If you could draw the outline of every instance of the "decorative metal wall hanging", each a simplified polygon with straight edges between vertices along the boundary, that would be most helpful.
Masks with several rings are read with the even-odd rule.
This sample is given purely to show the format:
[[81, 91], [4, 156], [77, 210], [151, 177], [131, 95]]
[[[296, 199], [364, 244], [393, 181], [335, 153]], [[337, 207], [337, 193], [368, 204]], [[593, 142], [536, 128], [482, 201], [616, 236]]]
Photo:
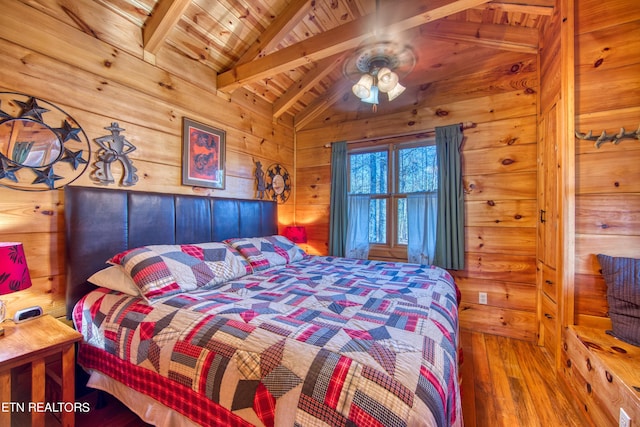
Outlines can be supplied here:
[[279, 164], [272, 164], [267, 168], [266, 177], [266, 193], [270, 199], [279, 203], [284, 203], [288, 200], [291, 190], [291, 177], [285, 167]]
[[600, 136], [593, 136], [592, 131], [590, 131], [586, 134], [580, 133], [576, 131], [575, 134], [577, 138], [585, 140], [595, 141], [595, 147], [598, 148], [603, 144], [607, 142], [611, 142], [616, 145], [623, 139], [636, 139], [640, 140], [640, 125], [637, 131], [631, 132], [626, 132], [624, 128], [621, 128], [619, 134], [608, 135], [604, 130]]
[[255, 173], [256, 183], [256, 188], [257, 192], [256, 197], [259, 199], [265, 199], [266, 184], [265, 179], [265, 174], [262, 169], [262, 165], [260, 161], [255, 161], [256, 169]]
[[111, 170], [112, 164], [119, 161], [122, 165], [123, 169], [123, 174], [121, 180], [121, 186], [134, 186], [138, 181], [137, 170], [127, 155], [136, 150], [136, 147], [128, 141], [121, 134], [125, 129], [120, 128], [118, 122], [112, 122], [110, 126], [103, 129], [109, 130], [112, 134], [96, 138], [95, 141], [100, 147], [96, 154], [97, 160], [94, 165], [95, 170], [92, 175], [92, 179], [98, 181], [102, 184], [107, 185], [114, 183], [114, 179]]
[[81, 126], [69, 115], [57, 106], [45, 100], [21, 93], [11, 92], [0, 92], [0, 186], [23, 191], [45, 191], [60, 188], [73, 182], [87, 169], [91, 151], [89, 141]]

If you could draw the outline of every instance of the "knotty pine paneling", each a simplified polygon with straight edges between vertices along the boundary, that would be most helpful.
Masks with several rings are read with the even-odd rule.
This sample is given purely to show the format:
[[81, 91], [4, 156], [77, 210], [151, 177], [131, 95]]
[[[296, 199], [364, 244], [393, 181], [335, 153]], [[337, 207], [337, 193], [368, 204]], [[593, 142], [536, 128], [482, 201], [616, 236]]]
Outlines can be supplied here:
[[465, 175], [463, 178], [463, 185], [465, 196], [467, 203], [471, 201], [478, 201], [482, 203], [486, 203], [490, 200], [521, 200], [525, 197], [528, 197], [535, 201], [535, 191], [537, 183], [537, 172], [534, 171], [530, 172], [517, 172], [509, 173], [510, 179], [505, 180], [503, 174], [476, 175]]
[[497, 253], [467, 252], [465, 255], [465, 270], [461, 271], [457, 271], [453, 274], [459, 277], [488, 279], [530, 284], [535, 282], [536, 269], [533, 255], [521, 255]]
[[[65, 24], [64, 26], [90, 34], [97, 39], [112, 46], [117, 46], [118, 50], [125, 51], [142, 59], [142, 35], [138, 28], [140, 24], [126, 18], [101, 4], [97, 1], [75, 0], [40, 0], [36, 1], [18, 0], [26, 6], [16, 5], [5, 13], [10, 14], [17, 12], [24, 14], [18, 22], [29, 22], [31, 28], [47, 29], [49, 33], [57, 38], [65, 29], [55, 25], [43, 27], [40, 19], [45, 16], [50, 16], [55, 20]], [[27, 8], [32, 8], [42, 13], [36, 14]], [[47, 45], [47, 39], [41, 39], [43, 43]], [[136, 13], [145, 13], [140, 8]]]
[[640, 193], [640, 171], [638, 167], [638, 159], [640, 159], [640, 150], [625, 150], [626, 145], [618, 145], [619, 152], [611, 152], [591, 153], [577, 156], [578, 162], [576, 173], [576, 184], [581, 194], [615, 194]]
[[[581, 234], [616, 235], [632, 235], [640, 229], [640, 193], [636, 194], [592, 194], [579, 196], [576, 200], [576, 231]], [[623, 204], [627, 208], [624, 210], [619, 210]]]
[[[521, 89], [524, 93], [534, 94], [538, 85], [536, 59], [533, 55], [512, 52], [501, 55], [499, 64], [493, 66], [496, 57], [488, 61], [475, 61], [469, 65], [473, 67], [481, 67], [482, 72], [475, 72], [471, 70], [474, 76], [473, 88], [468, 85], [468, 74], [457, 76], [447, 76], [443, 79], [421, 87], [416, 91], [417, 95], [416, 99], [419, 105], [425, 102], [432, 104], [446, 103], [452, 98], [465, 98], [469, 99], [501, 94], [506, 90]], [[465, 58], [460, 58], [458, 62], [462, 62]]]
[[535, 325], [536, 321], [535, 311], [515, 310], [505, 309], [493, 306], [468, 303], [460, 304], [459, 315], [460, 324], [463, 328], [495, 335], [500, 335], [528, 341], [534, 341], [536, 337]]
[[514, 232], [513, 228], [517, 227], [524, 231], [525, 227], [534, 230], [537, 222], [537, 209], [535, 200], [495, 200], [492, 199], [484, 201], [472, 201], [470, 200], [465, 203], [465, 224], [468, 226], [481, 226], [495, 228], [509, 227], [510, 232]]
[[465, 150], [464, 160], [463, 158], [465, 174], [476, 175], [486, 173], [507, 173], [512, 172], [535, 171], [536, 165], [536, 144], [524, 144], [511, 146], [478, 150]]
[[478, 127], [466, 129], [464, 133], [467, 138], [464, 143], [465, 150], [494, 148], [525, 144], [536, 144], [536, 131], [535, 127], [531, 127], [531, 122], [535, 117], [525, 116], [487, 122]]
[[[510, 54], [492, 56], [485, 69], [481, 61], [467, 69], [471, 74], [431, 84], [447, 91], [435, 91], [432, 98], [427, 97], [412, 110], [376, 115], [367, 114], [360, 118], [340, 110], [341, 102], [296, 133], [297, 195], [296, 222], [308, 224], [310, 250], [325, 254], [328, 246], [331, 161], [331, 150], [323, 146], [331, 142], [399, 134], [459, 122], [474, 121], [478, 126], [464, 131], [463, 156], [463, 183], [465, 192], [467, 265], [464, 270], [453, 272], [462, 294], [461, 325], [472, 329], [530, 340], [535, 340], [536, 322], [535, 253], [536, 211], [536, 133], [537, 63], [532, 55]], [[486, 292], [489, 297], [488, 306], [478, 305], [478, 292]], [[478, 87], [468, 85], [477, 75]], [[492, 74], [496, 85], [488, 89]]]
[[[640, 75], [640, 62], [636, 62], [614, 68], [600, 67], [596, 65], [585, 72], [580, 73], [576, 76], [581, 88], [576, 104], [576, 111], [578, 115], [592, 113], [604, 110], [612, 110], [621, 108], [637, 106], [640, 95], [640, 88], [637, 82]], [[638, 43], [630, 44], [629, 49], [635, 48], [639, 52]], [[620, 52], [621, 55], [631, 55], [635, 53], [628, 52]], [[636, 31], [637, 36], [640, 36], [640, 31]]]
[[[505, 228], [490, 226], [475, 227], [466, 225], [465, 232], [465, 249], [467, 252], [488, 253], [511, 253], [517, 255], [528, 255], [535, 249], [536, 241], [535, 227], [521, 227]], [[464, 220], [467, 224], [469, 220]]]
[[582, 34], [603, 30], [615, 33], [621, 24], [640, 20], [640, 8], [638, 4], [635, 0], [608, 0], [604, 2], [600, 0], [580, 0], [576, 5], [576, 36], [582, 36]]
[[[388, 135], [409, 133], [440, 126], [471, 121], [482, 123], [498, 120], [536, 116], [536, 94], [517, 88], [510, 90], [505, 87], [501, 93], [477, 98], [461, 96], [457, 98], [450, 98], [445, 102], [435, 105], [427, 104], [414, 109], [385, 115], [370, 116], [350, 121], [342, 121], [342, 114], [339, 110], [332, 115], [328, 113], [297, 132], [298, 142], [305, 144], [308, 138], [313, 138], [317, 141], [329, 142], [388, 136]], [[471, 77], [459, 83], [468, 85]]]
[[591, 71], [606, 72], [608, 70], [614, 70], [625, 66], [629, 64], [629, 57], [635, 55], [640, 48], [640, 37], [628, 37], [628, 35], [636, 35], [640, 34], [640, 18], [639, 20], [620, 24], [615, 31], [610, 31], [610, 28], [585, 33], [577, 36], [577, 42], [580, 46], [576, 59], [576, 69], [579, 74], [587, 74]]
[[[576, 312], [580, 313], [580, 316], [588, 315], [589, 316], [608, 317], [608, 302], [604, 296], [606, 295], [606, 285], [601, 275], [594, 275], [589, 272], [589, 274], [576, 274], [576, 282], [580, 284], [580, 292], [575, 295], [575, 302]], [[599, 265], [594, 267], [599, 271]], [[597, 260], [594, 262], [597, 264]]]
[[[596, 149], [593, 141], [576, 140], [576, 174], [575, 321], [580, 324], [607, 325], [606, 288], [596, 256], [601, 253], [617, 256], [637, 258], [640, 253], [640, 227], [638, 223], [640, 215], [640, 168], [640, 144], [634, 140], [625, 140], [616, 145], [607, 143]], [[583, 0], [577, 2], [576, 29], [576, 130], [582, 133], [592, 131], [595, 136], [604, 131], [614, 135], [623, 127], [628, 131], [637, 129], [640, 124], [640, 80], [638, 76], [640, 72], [640, 4], [633, 0], [617, 0], [604, 2], [596, 0]]]
[[561, 48], [560, 43], [560, 19], [551, 19], [548, 23], [548, 28], [544, 30], [540, 40], [540, 53], [539, 57], [540, 65], [540, 75], [544, 77], [544, 83], [539, 87], [540, 97], [540, 106], [550, 106], [555, 104], [554, 99], [560, 91], [560, 87], [561, 83], [560, 79], [561, 73], [560, 67], [561, 65], [558, 56]]
[[[93, 139], [110, 134], [104, 128], [116, 121], [126, 130], [122, 133], [137, 149], [130, 154], [140, 180], [132, 190], [192, 194], [209, 194], [218, 197], [255, 198], [254, 162], [260, 160], [265, 168], [272, 163], [282, 163], [295, 179], [293, 154], [294, 144], [292, 117], [286, 115], [274, 121], [270, 104], [243, 90], [238, 90], [229, 99], [216, 96], [215, 73], [197, 61], [182, 55], [182, 73], [174, 65], [165, 68], [143, 60], [143, 52], [133, 36], [131, 24], [96, 2], [79, 0], [63, 7], [59, 2], [45, 0], [33, 5], [15, 1], [4, 6], [0, 19], [0, 90], [24, 93], [45, 99], [57, 105], [75, 118], [85, 131], [91, 143], [94, 156], [97, 146]], [[0, 241], [16, 240], [23, 242], [34, 286], [30, 289], [6, 296], [10, 316], [17, 309], [37, 304], [55, 316], [64, 316], [65, 269], [64, 224], [64, 196], [62, 191], [24, 192], [0, 188]], [[226, 131], [226, 188], [222, 190], [198, 189], [181, 185], [182, 117], [187, 117]], [[294, 222], [293, 200], [279, 206], [279, 218], [283, 225]], [[90, 176], [95, 160], [92, 156], [89, 168], [73, 185], [96, 186]], [[29, 32], [24, 31], [25, 21], [30, 23]], [[120, 176], [116, 167], [114, 177], [119, 181]]]
[[476, 279], [469, 279], [465, 277], [456, 276], [456, 284], [468, 290], [462, 294], [462, 304], [478, 304], [478, 292], [487, 292], [487, 298], [489, 305], [514, 310], [535, 311], [536, 307], [536, 291], [535, 284], [522, 284], [503, 281]]

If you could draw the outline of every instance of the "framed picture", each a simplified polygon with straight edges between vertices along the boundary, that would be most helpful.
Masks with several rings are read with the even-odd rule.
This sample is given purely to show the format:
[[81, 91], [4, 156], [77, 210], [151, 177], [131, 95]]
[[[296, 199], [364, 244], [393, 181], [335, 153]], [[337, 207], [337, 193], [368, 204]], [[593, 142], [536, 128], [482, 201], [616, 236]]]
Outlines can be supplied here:
[[187, 185], [220, 189], [225, 189], [225, 150], [226, 140], [224, 131], [196, 122], [185, 117], [183, 121], [183, 149], [182, 172], [182, 184]]

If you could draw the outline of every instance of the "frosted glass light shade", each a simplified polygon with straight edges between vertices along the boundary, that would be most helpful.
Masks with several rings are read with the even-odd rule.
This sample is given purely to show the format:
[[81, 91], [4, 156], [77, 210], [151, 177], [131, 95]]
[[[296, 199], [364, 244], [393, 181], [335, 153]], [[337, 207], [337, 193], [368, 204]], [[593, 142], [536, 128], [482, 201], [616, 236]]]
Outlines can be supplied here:
[[363, 74], [359, 80], [352, 88], [353, 93], [360, 99], [365, 99], [371, 96], [371, 88], [373, 84], [373, 76], [367, 74]]
[[394, 100], [397, 97], [404, 92], [406, 88], [399, 83], [397, 83], [391, 90], [387, 92], [390, 101]]
[[361, 101], [367, 103], [374, 104], [378, 104], [378, 87], [376, 86], [372, 86], [370, 90], [370, 96], [366, 98], [361, 98]]
[[379, 70], [378, 75], [378, 86], [379, 90], [386, 93], [394, 89], [398, 83], [399, 79], [397, 74], [393, 72], [388, 68], [384, 67]]

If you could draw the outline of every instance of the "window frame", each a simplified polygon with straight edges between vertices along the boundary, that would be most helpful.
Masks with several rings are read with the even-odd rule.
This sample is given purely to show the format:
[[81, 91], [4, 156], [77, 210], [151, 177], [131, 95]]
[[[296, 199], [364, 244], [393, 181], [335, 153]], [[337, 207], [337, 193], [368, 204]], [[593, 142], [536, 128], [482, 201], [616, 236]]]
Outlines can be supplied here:
[[370, 243], [370, 258], [407, 259], [407, 243], [398, 243], [398, 199], [406, 199], [409, 193], [399, 193], [400, 182], [399, 171], [399, 151], [403, 149], [421, 147], [435, 146], [435, 137], [424, 138], [393, 142], [375, 143], [367, 142], [355, 144], [347, 149], [348, 189], [351, 190], [351, 154], [364, 154], [376, 152], [387, 152], [387, 193], [368, 194], [371, 199], [387, 199], [386, 214], [387, 223], [386, 230], [386, 243]]

